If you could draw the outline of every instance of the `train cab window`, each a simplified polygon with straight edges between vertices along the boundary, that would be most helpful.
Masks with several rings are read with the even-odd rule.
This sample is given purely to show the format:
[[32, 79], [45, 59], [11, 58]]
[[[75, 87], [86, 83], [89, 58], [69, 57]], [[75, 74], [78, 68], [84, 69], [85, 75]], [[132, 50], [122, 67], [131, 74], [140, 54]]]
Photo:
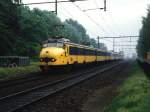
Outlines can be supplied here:
[[57, 42], [57, 47], [63, 47], [65, 45], [63, 43], [59, 42]]
[[58, 47], [63, 48], [64, 44], [60, 42], [48, 42], [50, 43], [46, 43], [42, 46], [45, 48], [46, 47]]

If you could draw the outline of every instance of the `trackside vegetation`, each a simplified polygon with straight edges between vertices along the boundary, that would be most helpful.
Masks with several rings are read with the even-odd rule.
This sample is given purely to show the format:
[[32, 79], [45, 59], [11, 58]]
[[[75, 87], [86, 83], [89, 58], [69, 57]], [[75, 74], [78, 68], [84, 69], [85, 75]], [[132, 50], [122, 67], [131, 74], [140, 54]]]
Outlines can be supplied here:
[[150, 5], [147, 10], [147, 15], [148, 16], [144, 17], [143, 16], [142, 27], [139, 34], [140, 36], [140, 37], [138, 41], [137, 49], [138, 57], [143, 58], [145, 58], [147, 54], [148, 51], [150, 51], [150, 43], [149, 45], [150, 39], [150, 32], [149, 34], [150, 30]]
[[38, 65], [40, 65], [36, 62], [37, 63], [34, 62], [33, 64], [32, 62], [30, 66], [21, 67], [11, 68], [0, 68], [0, 81], [3, 80], [12, 79], [16, 79], [17, 78], [22, 74], [27, 74], [40, 71], [40, 69]]
[[150, 81], [145, 75], [141, 68], [137, 65], [139, 64], [134, 64], [136, 65], [132, 68], [132, 72], [131, 75], [123, 84], [119, 89], [119, 96], [116, 97], [108, 107], [106, 107], [104, 112], [150, 112], [150, 105], [149, 107], [150, 101]]
[[[89, 37], [87, 33], [85, 28], [78, 22], [74, 20], [70, 19], [63, 21], [55, 14], [50, 11], [42, 10], [35, 8], [31, 10], [29, 7], [25, 6], [19, 6], [15, 4], [12, 3], [12, 0], [0, 0], [0, 40], [1, 38], [0, 45], [0, 56], [14, 55], [23, 56], [28, 56], [37, 58], [41, 49], [43, 42], [49, 38], [55, 38], [56, 36], [63, 37], [69, 39], [73, 42], [86, 45], [91, 45], [97, 48], [97, 44], [95, 39]], [[105, 45], [101, 43], [100, 44], [101, 48], [102, 48], [106, 49]]]

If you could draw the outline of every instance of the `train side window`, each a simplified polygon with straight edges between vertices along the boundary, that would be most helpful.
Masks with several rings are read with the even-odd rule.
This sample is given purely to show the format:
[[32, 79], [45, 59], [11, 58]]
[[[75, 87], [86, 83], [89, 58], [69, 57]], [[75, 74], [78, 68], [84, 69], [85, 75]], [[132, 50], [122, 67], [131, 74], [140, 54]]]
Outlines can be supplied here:
[[90, 50], [90, 55], [92, 55], [92, 50]]
[[91, 50], [89, 50], [89, 55], [91, 55]]
[[81, 48], [78, 48], [78, 55], [81, 55]]
[[82, 47], [82, 55], [86, 55], [85, 54], [86, 49], [83, 49]]
[[80, 55], [84, 55], [83, 50], [84, 52], [83, 48], [79, 48], [79, 53]]
[[74, 50], [73, 47], [70, 46], [69, 49], [70, 55], [73, 55], [74, 54]]
[[105, 53], [105, 52], [102, 52], [103, 56], [107, 55]]
[[87, 54], [85, 55], [89, 55], [89, 50], [87, 48]]
[[84, 50], [84, 55], [87, 55], [87, 49]]
[[95, 55], [97, 55], [97, 50], [95, 50]]
[[95, 53], [93, 49], [92, 51], [92, 55], [95, 55]]
[[78, 49], [79, 48], [70, 46], [69, 49], [70, 56], [71, 55], [78, 55]]
[[89, 50], [89, 55], [91, 55], [91, 50]]
[[75, 55], [78, 55], [79, 53], [79, 48], [75, 47], [74, 46], [75, 51]]
[[76, 51], [76, 55], [80, 54], [80, 51], [78, 47], [75, 47]]
[[85, 49], [82, 48], [82, 55], [85, 55]]
[[101, 55], [101, 51], [99, 51], [99, 57]]

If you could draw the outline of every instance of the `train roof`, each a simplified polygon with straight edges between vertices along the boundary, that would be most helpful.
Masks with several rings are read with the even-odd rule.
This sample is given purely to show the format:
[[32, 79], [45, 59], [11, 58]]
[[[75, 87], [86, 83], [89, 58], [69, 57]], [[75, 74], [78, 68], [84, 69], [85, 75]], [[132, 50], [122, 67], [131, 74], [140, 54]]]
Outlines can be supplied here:
[[46, 41], [50, 41], [61, 42], [65, 44], [67, 44], [78, 47], [90, 49], [99, 51], [106, 52], [114, 54], [118, 54], [120, 53], [110, 51], [104, 50], [97, 48], [96, 48], [89, 46], [79, 44], [71, 42], [69, 39], [63, 38], [56, 39], [52, 38], [50, 38]]

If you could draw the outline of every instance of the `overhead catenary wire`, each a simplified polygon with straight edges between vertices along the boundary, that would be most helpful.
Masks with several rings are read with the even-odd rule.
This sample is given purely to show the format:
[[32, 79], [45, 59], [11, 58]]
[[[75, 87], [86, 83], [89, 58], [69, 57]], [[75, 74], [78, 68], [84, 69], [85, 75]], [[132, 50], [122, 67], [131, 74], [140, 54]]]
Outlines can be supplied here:
[[[102, 20], [105, 22], [105, 25], [107, 25], [107, 28], [109, 31], [112, 32], [113, 34], [115, 34], [115, 35], [118, 34], [112, 30], [110, 26], [107, 24], [107, 22], [105, 21], [105, 19], [103, 15], [101, 15]], [[99, 4], [96, 0], [93, 1], [96, 7], [101, 7], [98, 5]], [[101, 10], [99, 10], [101, 12]], [[102, 14], [102, 13], [101, 13]]]
[[61, 10], [64, 8], [60, 7], [59, 6], [58, 12], [62, 13], [60, 14], [68, 18], [69, 18], [71, 17], [67, 15], [69, 14]]
[[[119, 32], [121, 32], [117, 30], [117, 33], [115, 29], [111, 29], [113, 28], [111, 26], [115, 23], [113, 22], [115, 21], [111, 20], [111, 25], [106, 23], [109, 23], [107, 22], [106, 22], [106, 18], [103, 17], [106, 17], [102, 14], [104, 13], [101, 13], [101, 17], [102, 19], [105, 23], [105, 25], [109, 26], [106, 28], [109, 29], [114, 35], [118, 35]], [[93, 2], [94, 2], [97, 7], [99, 7], [101, 1], [94, 0]], [[113, 43], [114, 41], [113, 45], [113, 49], [115, 49], [115, 45], [116, 41], [112, 38]], [[110, 21], [109, 19], [112, 19], [112, 16], [111, 18], [107, 16], [107, 21]], [[105, 14], [107, 15], [109, 12], [108, 10]], [[116, 29], [116, 24], [115, 27]], [[102, 0], [102, 1], [103, 1], [104, 0]], [[114, 32], [114, 30], [115, 30], [115, 31]], [[120, 44], [120, 43], [119, 42], [119, 44]]]
[[[70, 16], [74, 18], [76, 17], [70, 13], [65, 7], [62, 7], [64, 6], [60, 4], [60, 7], [64, 10], [65, 10], [66, 13]], [[87, 31], [93, 35], [97, 36], [96, 35], [96, 33], [92, 31], [87, 28], [86, 29]], [[102, 39], [104, 40], [112, 43], [112, 41], [106, 39]]]
[[[45, 4], [51, 4], [56, 3], [56, 1], [52, 1], [50, 2], [38, 2], [32, 3], [28, 3], [22, 4], [24, 3], [15, 4], [20, 6], [23, 5], [32, 5]], [[70, 1], [72, 0], [66, 1], [67, 0], [63, 1], [64, 0], [60, 1], [57, 1], [57, 3], [62, 3], [66, 2], [64, 3], [73, 2], [84, 1], [88, 1], [86, 0], [80, 0]]]
[[105, 29], [101, 27], [99, 23], [98, 23], [90, 16], [83, 11], [79, 6], [74, 3], [71, 3], [80, 10], [85, 16], [89, 18], [89, 20], [90, 20], [95, 24], [104, 32], [107, 34], [109, 33], [105, 30]]
[[[100, 30], [101, 28], [101, 31], [105, 32], [107, 34], [111, 32], [113, 34], [117, 33], [115, 32], [109, 27], [108, 26], [105, 30], [106, 25], [104, 28], [94, 19], [92, 18], [94, 17], [90, 17], [92, 16], [84, 12], [83, 11], [80, 6], [79, 6], [74, 3], [73, 4], [79, 7], [78, 8], [81, 12], [81, 9], [85, 16], [86, 15], [89, 19], [91, 21], [93, 22], [91, 23], [97, 24], [95, 25], [99, 27]], [[118, 24], [116, 24], [116, 22], [111, 14], [112, 13], [108, 13], [109, 18], [108, 16], [108, 18], [111, 19], [112, 23], [115, 25], [115, 29], [119, 32], [120, 32], [120, 30], [118, 26]], [[68, 16], [69, 14], [72, 18], [73, 17], [72, 12], [71, 14], [68, 10], [64, 11], [68, 13], [64, 15], [67, 15], [67, 17], [70, 17]], [[87, 27], [86, 29], [87, 31], [94, 35], [98, 34], [101, 32], [97, 33], [90, 31], [92, 30], [87, 30]], [[102, 16], [103, 21], [107, 21], [104, 19], [107, 19]], [[113, 42], [111, 41], [106, 39], [102, 39], [110, 42]], [[61, 3], [60, 1], [59, 5]], [[108, 23], [106, 22], [105, 22], [106, 24]], [[63, 12], [62, 10], [61, 12]]]
[[[102, 32], [109, 33], [104, 30], [106, 29], [104, 29], [93, 19], [88, 15], [87, 14], [83, 14], [85, 15], [94, 23], [102, 30], [104, 31]], [[54, 2], [42, 2], [38, 3], [34, 3], [20, 4], [21, 5], [30, 5], [43, 4], [56, 3]], [[79, 7], [77, 8], [81, 10], [79, 11], [83, 10], [78, 6], [73, 2], [70, 3], [72, 3], [77, 6], [75, 7]], [[59, 4], [65, 2], [67, 1], [59, 1]], [[112, 41], [106, 39], [102, 39], [105, 40], [112, 43]], [[89, 30], [87, 31], [90, 32], [92, 34], [97, 35]], [[86, 0], [77, 0], [80, 1], [88, 1]], [[67, 12], [69, 15], [73, 15], [71, 14], [70, 14]], [[85, 13], [83, 11], [82, 12]]]
[[[103, 13], [101, 13], [101, 18], [104, 22], [107, 28], [111, 33], [112, 31], [112, 34], [117, 35], [118, 35], [118, 32], [114, 31], [114, 29], [112, 29], [112, 25], [113, 21], [111, 21], [111, 25], [107, 23], [109, 22], [106, 22], [110, 20], [107, 19], [107, 21], [105, 17], [104, 19], [105, 15], [104, 17]], [[95, 0], [93, 1], [96, 7], [100, 7], [99, 4], [100, 6], [100, 1], [97, 2], [97, 0]], [[116, 40], [112, 38], [113, 44], [113, 52], [115, 50], [115, 46]], [[107, 14], [109, 12], [107, 11], [105, 14]], [[102, 1], [103, 1], [104, 0], [102, 0]], [[100, 11], [100, 10], [99, 9], [99, 11]], [[111, 19], [111, 18], [110, 17], [110, 19]]]
[[122, 34], [120, 30], [120, 26], [119, 28], [118, 24], [113, 17], [111, 13], [112, 12], [108, 13], [108, 15], [115, 27], [117, 31], [121, 33]]
[[[101, 27], [97, 22], [88, 15], [87, 14], [83, 14], [85, 15], [94, 23], [102, 29], [100, 30], [103, 30], [103, 32], [107, 33], [109, 32], [105, 31], [105, 29], [101, 28]], [[19, 4], [20, 5], [30, 5], [43, 4], [56, 3], [54, 2], [36, 2], [38, 3], [33, 3]], [[77, 9], [81, 9], [79, 10], [83, 12], [82, 9], [73, 2], [70, 3], [72, 3], [77, 7], [79, 8]], [[65, 2], [69, 2], [67, 1], [58, 1], [59, 4]], [[76, 0], [79, 1], [88, 1], [86, 0]], [[112, 41], [109, 40], [103, 39], [110, 42]], [[89, 32], [91, 32], [90, 30]], [[69, 13], [69, 15], [70, 15], [70, 14]]]
[[[117, 29], [118, 28], [117, 26], [119, 25], [115, 24], [115, 22], [113, 18], [110, 14], [109, 17], [107, 16], [107, 21], [109, 19], [109, 21], [111, 21], [111, 25], [110, 24], [107, 24], [108, 22], [105, 22], [106, 18], [104, 18], [105, 16], [103, 16], [103, 13], [101, 13], [102, 16], [101, 17], [105, 23], [105, 24], [107, 24], [107, 26], [110, 26], [106, 28], [109, 29], [113, 34], [115, 34], [115, 35], [119, 35], [120, 30]], [[98, 8], [99, 6], [98, 4], [100, 4], [100, 1], [95, 0], [93, 1]], [[115, 33], [114, 30], [113, 31], [111, 27], [112, 25], [115, 26]], [[107, 11], [106, 15], [108, 15], [110, 11]], [[115, 43], [117, 43], [116, 40]], [[103, 0], [102, 0], [103, 1]], [[114, 24], [114, 25], [113, 24]], [[113, 39], [114, 40], [114, 39]]]
[[[84, 12], [80, 7], [74, 3], [73, 3], [82, 13], [83, 11], [83, 14], [89, 18], [89, 20], [90, 20], [94, 23], [106, 33], [107, 33], [97, 22], [88, 15], [85, 13]], [[103, 38], [100, 38], [101, 39], [112, 43], [114, 42]]]
[[61, 3], [59, 4], [62, 9], [65, 10], [66, 13], [72, 17], [75, 17], [64, 7], [63, 6]]

